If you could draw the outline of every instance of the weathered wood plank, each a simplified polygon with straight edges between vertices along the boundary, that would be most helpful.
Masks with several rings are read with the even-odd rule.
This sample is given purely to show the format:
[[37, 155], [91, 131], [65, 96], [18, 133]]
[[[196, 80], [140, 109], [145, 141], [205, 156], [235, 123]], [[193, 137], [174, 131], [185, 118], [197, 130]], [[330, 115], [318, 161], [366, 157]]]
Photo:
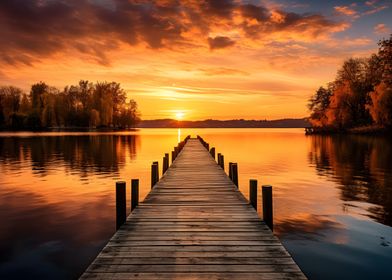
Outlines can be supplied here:
[[249, 273], [94, 273], [88, 272], [83, 275], [81, 279], [96, 279], [98, 280], [103, 279], [124, 280], [128, 279], [159, 280], [179, 279], [198, 280], [231, 280], [235, 279], [256, 280], [284, 280], [293, 279], [306, 280], [306, 277], [300, 272], [271, 273], [253, 273], [255, 272]]

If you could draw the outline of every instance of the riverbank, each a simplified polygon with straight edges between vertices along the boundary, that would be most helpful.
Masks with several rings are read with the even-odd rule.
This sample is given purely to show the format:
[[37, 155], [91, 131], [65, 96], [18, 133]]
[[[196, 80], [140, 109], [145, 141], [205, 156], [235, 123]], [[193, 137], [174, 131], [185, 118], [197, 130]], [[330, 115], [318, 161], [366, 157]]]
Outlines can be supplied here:
[[318, 135], [339, 134], [351, 134], [372, 135], [385, 135], [390, 134], [392, 133], [392, 129], [390, 128], [383, 127], [379, 126], [373, 126], [364, 126], [352, 128], [343, 129], [339, 129], [334, 127], [311, 127], [305, 128], [305, 134], [308, 135]]

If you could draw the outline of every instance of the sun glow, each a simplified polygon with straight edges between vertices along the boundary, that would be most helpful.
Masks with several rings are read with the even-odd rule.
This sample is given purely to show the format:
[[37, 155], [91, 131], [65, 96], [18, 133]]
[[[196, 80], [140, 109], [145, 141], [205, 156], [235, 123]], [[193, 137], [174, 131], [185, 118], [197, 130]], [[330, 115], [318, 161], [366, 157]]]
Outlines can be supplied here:
[[177, 111], [175, 114], [175, 119], [178, 120], [182, 120], [184, 118], [185, 114], [185, 113], [181, 111]]

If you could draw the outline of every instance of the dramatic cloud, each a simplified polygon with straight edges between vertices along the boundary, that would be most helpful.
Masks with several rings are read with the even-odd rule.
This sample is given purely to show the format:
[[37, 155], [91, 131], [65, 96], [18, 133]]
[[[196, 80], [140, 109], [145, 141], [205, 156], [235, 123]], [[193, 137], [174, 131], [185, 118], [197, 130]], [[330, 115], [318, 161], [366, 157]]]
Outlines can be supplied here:
[[299, 4], [292, 1], [228, 0], [0, 0], [0, 84], [19, 86], [28, 93], [33, 82], [43, 81], [60, 89], [81, 79], [93, 81], [118, 81], [126, 89], [129, 97], [136, 99], [144, 118], [156, 118], [158, 111], [164, 112], [161, 117], [172, 117], [173, 112], [184, 111], [190, 119], [213, 118], [233, 118], [233, 111], [240, 118], [259, 118], [302, 117], [306, 115], [306, 104], [309, 96], [320, 86], [333, 79], [337, 69], [345, 58], [352, 57], [364, 57], [376, 51], [378, 41], [392, 25], [390, 16], [390, 0], [351, 1], [303, 1]]
[[214, 38], [209, 37], [208, 40], [209, 46], [211, 50], [225, 48], [232, 46], [236, 43], [228, 37], [220, 36], [218, 36]]
[[[280, 40], [315, 40], [323, 36], [344, 30], [348, 26], [343, 23], [330, 20], [321, 15], [313, 14], [299, 14], [271, 9], [261, 5], [244, 4], [240, 1], [220, 0], [192, 1], [164, 0], [155, 1], [139, 0], [68, 0], [1, 0], [0, 5], [0, 59], [3, 63], [30, 65], [45, 58], [58, 54], [78, 55], [104, 65], [111, 63], [108, 53], [124, 45], [133, 46], [143, 46], [154, 49], [169, 49], [176, 50], [187, 47], [218, 49], [233, 46], [235, 41], [247, 40], [272, 39], [276, 33]], [[228, 34], [234, 31], [237, 36], [234, 41]], [[202, 42], [209, 42], [206, 47]]]

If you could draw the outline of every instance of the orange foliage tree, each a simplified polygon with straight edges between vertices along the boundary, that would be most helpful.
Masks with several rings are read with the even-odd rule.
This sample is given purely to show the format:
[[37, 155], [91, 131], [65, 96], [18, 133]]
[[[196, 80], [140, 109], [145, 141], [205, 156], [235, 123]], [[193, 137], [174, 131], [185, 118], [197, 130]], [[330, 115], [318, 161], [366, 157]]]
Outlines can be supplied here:
[[370, 58], [351, 58], [345, 61], [342, 66], [338, 71], [335, 81], [329, 84], [328, 91], [321, 87], [309, 100], [308, 108], [311, 110], [310, 121], [314, 126], [325, 127], [331, 127], [339, 129], [343, 129], [374, 124], [384, 127], [392, 127], [392, 33], [390, 38], [379, 41], [379, 50], [377, 54], [373, 54]]

